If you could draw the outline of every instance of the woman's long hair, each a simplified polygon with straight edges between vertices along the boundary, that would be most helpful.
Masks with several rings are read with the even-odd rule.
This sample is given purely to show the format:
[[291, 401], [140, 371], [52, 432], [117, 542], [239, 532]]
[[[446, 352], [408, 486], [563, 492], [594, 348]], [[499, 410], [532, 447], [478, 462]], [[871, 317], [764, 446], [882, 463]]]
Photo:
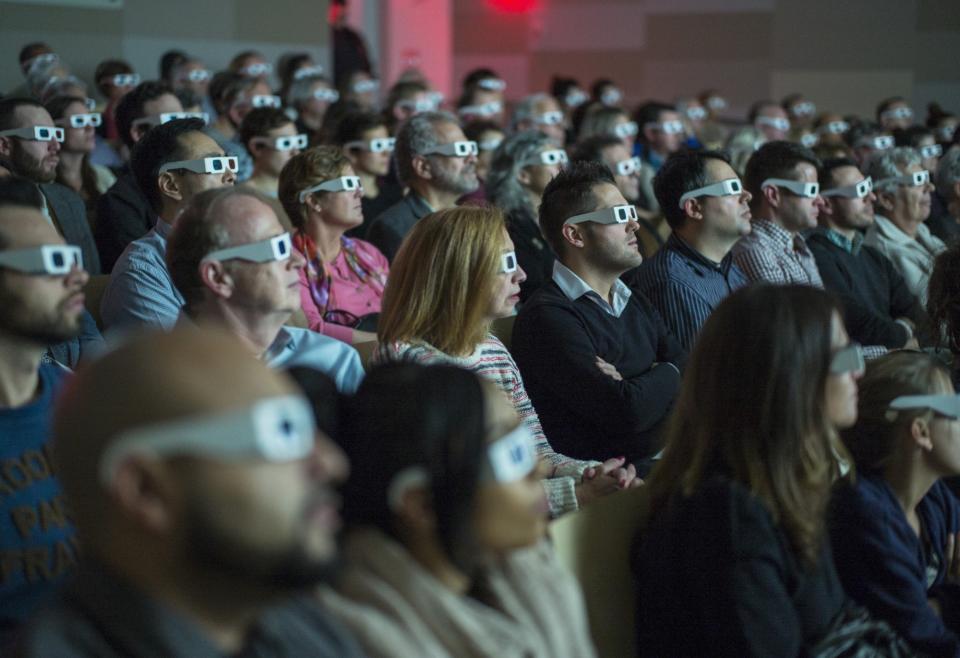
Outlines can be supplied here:
[[493, 283], [498, 270], [504, 241], [505, 225], [502, 213], [497, 208], [464, 206], [435, 212], [419, 220], [405, 239], [392, 265], [384, 294], [377, 335], [382, 343], [424, 341], [447, 354], [461, 356], [471, 353], [490, 330], [483, 319], [491, 301]]
[[648, 485], [651, 497], [650, 518], [663, 513], [677, 496], [689, 497], [708, 479], [719, 474], [741, 484], [762, 502], [789, 539], [795, 552], [808, 563], [815, 563], [822, 539], [825, 509], [831, 485], [838, 473], [837, 458], [846, 456], [826, 413], [825, 388], [831, 357], [831, 333], [836, 304], [826, 292], [807, 286], [773, 286], [761, 284], [742, 289], [729, 296], [706, 321], [688, 364], [677, 405], [670, 420], [664, 456], [651, 475]]
[[[97, 176], [89, 160], [90, 154], [85, 154], [82, 159], [81, 166], [81, 191], [83, 195], [85, 204], [88, 209], [95, 208], [101, 193], [97, 186]], [[68, 106], [77, 103], [86, 106], [86, 99], [74, 96], [56, 96], [46, 103], [45, 107], [55, 121], [62, 118]], [[62, 173], [58, 166], [57, 175], [57, 182], [69, 186], [62, 178]]]

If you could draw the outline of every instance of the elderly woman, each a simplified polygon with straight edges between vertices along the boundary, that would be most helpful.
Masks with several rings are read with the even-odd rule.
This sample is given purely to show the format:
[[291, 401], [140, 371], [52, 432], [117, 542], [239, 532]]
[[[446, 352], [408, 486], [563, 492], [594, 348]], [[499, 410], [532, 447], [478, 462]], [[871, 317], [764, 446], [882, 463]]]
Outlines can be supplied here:
[[527, 131], [512, 135], [502, 143], [495, 152], [487, 179], [487, 198], [504, 212], [507, 218], [507, 229], [513, 242], [519, 265], [528, 276], [520, 285], [520, 302], [524, 301], [543, 284], [550, 280], [555, 257], [540, 232], [537, 216], [543, 190], [567, 160], [565, 152], [554, 147], [548, 137], [536, 131]]
[[915, 149], [908, 147], [898, 147], [877, 153], [869, 162], [867, 172], [873, 179], [874, 191], [877, 196], [875, 222], [867, 231], [864, 243], [876, 248], [890, 259], [901, 274], [912, 293], [925, 303], [927, 296], [927, 288], [935, 257], [946, 248], [944, 243], [932, 234], [924, 224], [931, 211], [931, 194], [933, 187], [930, 181], [930, 172], [922, 168], [921, 156]]
[[279, 198], [295, 230], [293, 244], [306, 260], [306, 265], [300, 272], [301, 302], [310, 329], [351, 344], [376, 340], [375, 328], [389, 268], [387, 259], [371, 243], [345, 236], [346, 231], [362, 224], [362, 185], [340, 148], [320, 145], [292, 157], [280, 173]]

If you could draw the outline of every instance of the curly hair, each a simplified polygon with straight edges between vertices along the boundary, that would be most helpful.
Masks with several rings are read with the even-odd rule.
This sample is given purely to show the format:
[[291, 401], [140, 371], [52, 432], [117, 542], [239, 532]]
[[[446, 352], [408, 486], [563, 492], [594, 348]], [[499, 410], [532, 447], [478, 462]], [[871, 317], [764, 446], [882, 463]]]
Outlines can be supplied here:
[[[304, 206], [299, 197], [301, 191], [319, 183], [339, 177], [349, 162], [339, 147], [324, 145], [308, 149], [291, 158], [283, 168], [279, 176], [278, 197], [294, 228], [298, 230], [304, 230], [306, 218], [304, 211]], [[316, 192], [322, 195], [328, 192]]]

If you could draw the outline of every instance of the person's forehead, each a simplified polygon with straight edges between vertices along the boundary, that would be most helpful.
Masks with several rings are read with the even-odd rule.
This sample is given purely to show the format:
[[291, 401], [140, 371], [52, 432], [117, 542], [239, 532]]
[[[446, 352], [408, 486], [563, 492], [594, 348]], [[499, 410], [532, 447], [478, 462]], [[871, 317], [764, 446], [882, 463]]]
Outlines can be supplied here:
[[480, 136], [480, 141], [486, 141], [494, 139], [501, 139], [505, 136], [503, 132], [499, 130], [490, 129], [482, 132]]
[[659, 118], [659, 122], [675, 121], [680, 119], [680, 114], [672, 110], [665, 110], [660, 113]]
[[363, 138], [366, 139], [384, 138], [390, 136], [385, 125], [380, 125], [363, 131]]
[[616, 185], [605, 182], [597, 183], [593, 188], [593, 192], [599, 203], [598, 208], [603, 208], [612, 207], [618, 205], [623, 205], [627, 203], [619, 189]]
[[818, 179], [817, 168], [808, 162], [800, 162], [793, 168], [800, 180], [807, 182], [816, 182]]
[[620, 143], [615, 145], [607, 146], [602, 151], [602, 156], [607, 163], [615, 164], [630, 157], [630, 155], [626, 147]]
[[280, 126], [267, 131], [267, 136], [271, 137], [292, 136], [297, 134], [296, 125], [292, 122]]
[[932, 135], [926, 135], [919, 138], [917, 146], [927, 146], [932, 145], [936, 142]]
[[786, 111], [781, 107], [777, 105], [766, 105], [759, 111], [758, 115], [768, 117], [786, 117]]
[[842, 187], [859, 182], [864, 179], [864, 176], [856, 166], [843, 166], [833, 170], [832, 177], [838, 186]]
[[182, 134], [178, 139], [179, 141], [188, 154], [187, 159], [193, 159], [203, 157], [220, 156], [224, 155], [224, 151], [214, 140], [204, 133], [199, 131], [192, 131]]
[[203, 62], [198, 60], [190, 60], [183, 64], [182, 68], [187, 71], [197, 70], [205, 68]]
[[53, 121], [48, 111], [44, 108], [31, 105], [19, 105], [14, 112], [14, 120], [18, 128], [46, 125], [46, 126], [53, 125]]
[[248, 93], [248, 97], [252, 97], [258, 95], [271, 95], [272, 91], [267, 83], [259, 79], [250, 89]]
[[705, 164], [707, 184], [718, 182], [732, 178], [738, 178], [737, 174], [727, 162], [716, 158], [707, 158]]
[[79, 101], [74, 101], [69, 104], [65, 107], [63, 112], [65, 117], [66, 115], [68, 117], [77, 114], [84, 114], [88, 112], [88, 109], [85, 104]]
[[311, 92], [322, 89], [329, 89], [331, 88], [330, 84], [326, 81], [321, 79], [317, 79], [311, 84], [309, 88]]
[[445, 121], [435, 124], [435, 129], [438, 139], [443, 143], [448, 143], [456, 141], [464, 141], [465, 137], [461, 128], [458, 124], [451, 122]]
[[548, 96], [538, 100], [534, 105], [534, 112], [539, 114], [551, 111], [555, 111], [559, 109], [559, 106], [556, 100], [552, 96]]
[[902, 168], [903, 173], [914, 173], [923, 170], [922, 163], [912, 163]]
[[0, 207], [0, 235], [7, 244], [9, 249], [17, 249], [52, 244], [64, 244], [64, 240], [38, 209], [28, 207], [7, 205]]
[[175, 95], [171, 94], [163, 94], [155, 98], [144, 102], [143, 110], [145, 116], [147, 116], [169, 112], [182, 112], [183, 110], [181, 103]]
[[222, 203], [219, 210], [220, 221], [227, 226], [231, 241], [238, 243], [257, 242], [281, 234], [283, 229], [273, 209], [268, 205], [253, 196], [237, 194]]

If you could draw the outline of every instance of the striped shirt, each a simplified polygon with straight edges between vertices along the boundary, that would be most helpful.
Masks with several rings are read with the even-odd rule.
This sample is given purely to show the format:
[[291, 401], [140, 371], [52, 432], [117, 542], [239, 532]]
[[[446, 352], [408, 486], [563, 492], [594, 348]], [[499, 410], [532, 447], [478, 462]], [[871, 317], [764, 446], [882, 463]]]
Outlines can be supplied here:
[[635, 272], [630, 283], [640, 292], [646, 296], [663, 318], [671, 332], [687, 351], [691, 350], [701, 328], [718, 304], [732, 292], [748, 283], [747, 277], [733, 262], [732, 254], [728, 253], [718, 265], [698, 252], [675, 234], [671, 234], [663, 247], [652, 258], [641, 265]]
[[518, 368], [504, 344], [492, 334], [488, 335], [469, 356], [457, 357], [449, 355], [424, 342], [412, 343], [405, 342], [381, 343], [374, 355], [373, 362], [408, 361], [426, 365], [444, 363], [464, 368], [493, 383], [507, 395], [518, 415], [534, 435], [538, 455], [550, 465], [552, 479], [545, 481], [552, 515], [578, 509], [573, 485], [579, 482], [585, 469], [598, 463], [573, 459], [555, 452], [543, 432], [539, 418], [528, 395]]
[[788, 231], [770, 220], [753, 219], [751, 233], [739, 240], [733, 249], [733, 257], [735, 262], [751, 281], [764, 281], [776, 284], [805, 284], [820, 288], [824, 287], [813, 255], [802, 236]]

